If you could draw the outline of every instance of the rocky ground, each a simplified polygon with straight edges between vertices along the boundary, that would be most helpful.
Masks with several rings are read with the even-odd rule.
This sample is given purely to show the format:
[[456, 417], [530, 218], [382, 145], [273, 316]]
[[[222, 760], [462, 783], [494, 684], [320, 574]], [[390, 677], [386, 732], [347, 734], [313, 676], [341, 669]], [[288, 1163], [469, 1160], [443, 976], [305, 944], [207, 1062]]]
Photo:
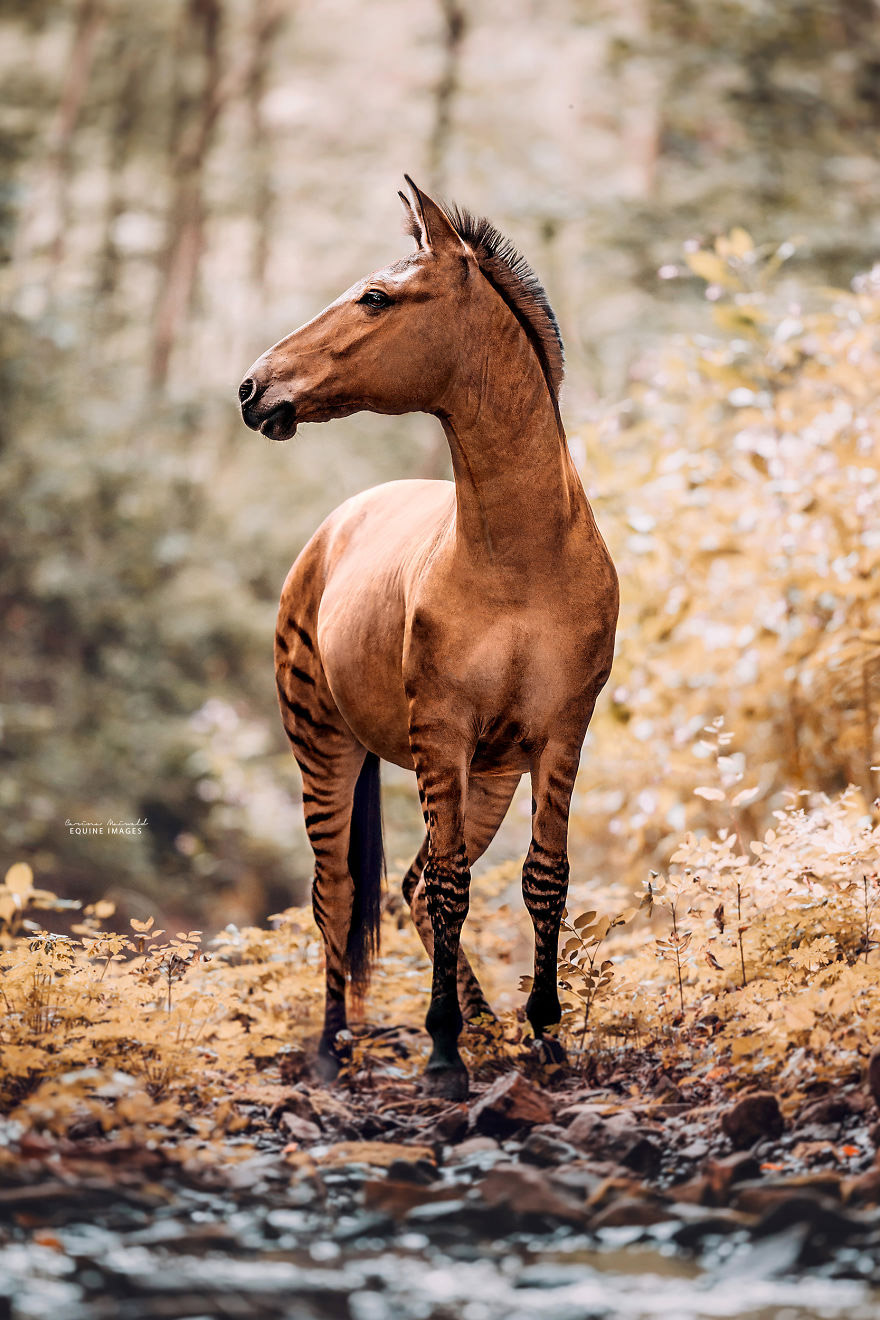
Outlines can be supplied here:
[[792, 1316], [877, 1314], [874, 1289], [880, 1287], [880, 1167], [875, 1150], [879, 1062], [868, 1075], [812, 1095], [794, 1111], [769, 1091], [685, 1100], [674, 1081], [654, 1072], [653, 1093], [634, 1098], [632, 1078], [611, 1076], [593, 1087], [569, 1077], [548, 1088], [516, 1070], [475, 1086], [468, 1105], [425, 1099], [414, 1081], [380, 1075], [325, 1089], [305, 1079], [260, 1078], [233, 1098], [242, 1125], [214, 1162], [181, 1160], [173, 1148], [117, 1142], [85, 1127], [58, 1139], [7, 1128], [0, 1191], [0, 1317], [18, 1320], [64, 1315], [65, 1320], [181, 1320], [185, 1317], [344, 1317], [353, 1320], [482, 1320], [540, 1315], [557, 1320], [604, 1316], [775, 1315], [786, 1305]]

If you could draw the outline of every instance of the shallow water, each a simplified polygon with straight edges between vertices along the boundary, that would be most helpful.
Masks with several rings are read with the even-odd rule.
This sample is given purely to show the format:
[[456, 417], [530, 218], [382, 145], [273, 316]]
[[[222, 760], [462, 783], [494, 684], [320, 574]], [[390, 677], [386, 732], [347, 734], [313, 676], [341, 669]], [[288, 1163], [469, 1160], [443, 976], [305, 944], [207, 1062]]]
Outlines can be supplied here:
[[[277, 1241], [265, 1240], [266, 1221], [239, 1211], [221, 1230], [229, 1239], [197, 1253], [187, 1249], [190, 1226], [178, 1222], [124, 1236], [82, 1223], [57, 1230], [40, 1242], [16, 1242], [0, 1249], [0, 1315], [15, 1320], [203, 1320], [207, 1317], [373, 1320], [793, 1320], [873, 1320], [880, 1312], [880, 1293], [858, 1280], [815, 1276], [785, 1277], [803, 1242], [797, 1229], [757, 1244], [724, 1241], [701, 1264], [683, 1258], [662, 1242], [620, 1244], [610, 1235], [601, 1247], [575, 1234], [544, 1242], [520, 1240], [483, 1249], [472, 1243], [438, 1249], [423, 1232], [402, 1232], [392, 1241], [361, 1237], [350, 1245], [319, 1238], [307, 1248], [297, 1244], [295, 1212], [288, 1212], [289, 1229], [276, 1221]], [[853, 1273], [874, 1263], [852, 1260]], [[844, 1252], [834, 1268], [848, 1267]]]

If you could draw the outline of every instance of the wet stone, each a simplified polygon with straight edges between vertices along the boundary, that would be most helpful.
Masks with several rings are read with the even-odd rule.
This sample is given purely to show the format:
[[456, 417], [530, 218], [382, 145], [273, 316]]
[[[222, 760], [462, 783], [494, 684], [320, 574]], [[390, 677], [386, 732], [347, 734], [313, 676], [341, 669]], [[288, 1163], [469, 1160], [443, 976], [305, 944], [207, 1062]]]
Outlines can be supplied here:
[[857, 1205], [876, 1205], [880, 1200], [880, 1165], [876, 1164], [859, 1176], [850, 1180], [844, 1184], [843, 1193], [847, 1202]]
[[552, 1184], [546, 1175], [533, 1167], [512, 1164], [493, 1169], [479, 1184], [480, 1195], [489, 1206], [506, 1208], [516, 1217], [531, 1219], [538, 1218], [576, 1224], [585, 1224], [586, 1215], [583, 1203]]
[[609, 1228], [632, 1227], [650, 1227], [674, 1218], [672, 1210], [668, 1203], [662, 1203], [647, 1198], [627, 1197], [623, 1196], [613, 1200], [595, 1215], [591, 1223], [592, 1229], [597, 1232]]
[[437, 1180], [440, 1175], [435, 1164], [426, 1159], [419, 1159], [412, 1161], [401, 1159], [394, 1159], [386, 1170], [388, 1179], [400, 1182], [407, 1182], [422, 1186], [426, 1186]]
[[[748, 1222], [743, 1215], [724, 1210], [715, 1210], [709, 1214], [701, 1214], [693, 1218], [684, 1217], [685, 1221], [678, 1226], [671, 1235], [674, 1242], [685, 1250], [700, 1249], [708, 1238], [729, 1236], [733, 1233], [741, 1231]], [[684, 1208], [677, 1206], [673, 1207], [678, 1217]]]
[[865, 1224], [841, 1211], [840, 1207], [828, 1199], [795, 1194], [780, 1200], [763, 1214], [754, 1230], [756, 1237], [772, 1236], [784, 1231], [795, 1225], [806, 1225], [811, 1241], [818, 1237], [831, 1245], [864, 1235], [868, 1231]]
[[817, 1173], [779, 1179], [768, 1179], [743, 1182], [733, 1189], [732, 1198], [735, 1208], [754, 1214], [762, 1214], [780, 1202], [794, 1196], [839, 1201], [841, 1197], [841, 1177], [835, 1173]]

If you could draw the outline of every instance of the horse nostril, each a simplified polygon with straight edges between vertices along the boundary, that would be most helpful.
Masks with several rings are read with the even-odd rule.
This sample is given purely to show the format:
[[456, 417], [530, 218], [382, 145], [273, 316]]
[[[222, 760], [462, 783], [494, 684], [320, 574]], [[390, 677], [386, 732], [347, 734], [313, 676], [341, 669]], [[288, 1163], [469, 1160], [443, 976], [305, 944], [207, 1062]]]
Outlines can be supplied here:
[[256, 382], [251, 378], [246, 378], [241, 384], [238, 391], [238, 396], [242, 407], [251, 400], [256, 392]]

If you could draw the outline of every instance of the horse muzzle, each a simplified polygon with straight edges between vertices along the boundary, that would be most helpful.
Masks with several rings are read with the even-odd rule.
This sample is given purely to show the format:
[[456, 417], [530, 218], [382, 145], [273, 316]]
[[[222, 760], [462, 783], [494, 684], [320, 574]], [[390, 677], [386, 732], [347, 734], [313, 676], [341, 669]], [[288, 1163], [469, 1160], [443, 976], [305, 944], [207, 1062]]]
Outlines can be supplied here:
[[276, 441], [281, 441], [292, 438], [297, 429], [296, 406], [291, 401], [282, 401], [268, 407], [261, 407], [261, 391], [253, 380], [246, 378], [239, 390], [239, 395], [242, 417], [248, 427]]
[[282, 402], [273, 407], [258, 423], [254, 429], [258, 429], [265, 436], [276, 441], [282, 441], [290, 439], [295, 435], [297, 428], [296, 410], [293, 404], [289, 402]]

